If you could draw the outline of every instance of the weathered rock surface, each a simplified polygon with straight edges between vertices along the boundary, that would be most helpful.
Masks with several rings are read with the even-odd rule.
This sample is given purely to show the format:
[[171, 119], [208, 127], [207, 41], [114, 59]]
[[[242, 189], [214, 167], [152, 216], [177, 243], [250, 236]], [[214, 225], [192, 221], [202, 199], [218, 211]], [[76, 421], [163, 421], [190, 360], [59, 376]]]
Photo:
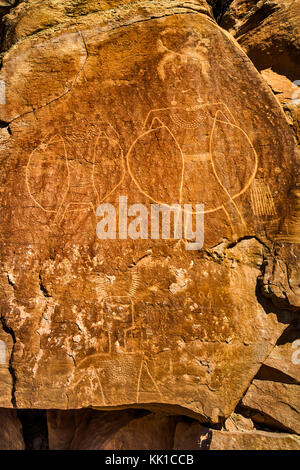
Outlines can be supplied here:
[[[280, 103], [290, 125], [294, 131], [299, 144], [300, 141], [300, 83], [299, 79], [300, 73], [299, 57], [300, 53], [300, 4], [298, 0], [292, 2], [263, 0], [259, 1], [235, 0], [226, 8], [225, 3], [219, 19], [220, 24], [228, 30], [235, 37], [261, 73]], [[287, 214], [277, 238], [278, 242], [288, 242], [284, 245], [279, 245], [268, 259], [263, 282], [264, 293], [272, 298], [275, 303], [299, 309], [300, 303], [299, 289], [300, 283], [299, 262], [300, 244], [300, 178], [298, 167], [295, 186], [290, 190], [288, 197], [288, 206]]]
[[[296, 241], [300, 233], [300, 212], [287, 217], [283, 224], [283, 231], [278, 237], [282, 237], [286, 240], [295, 241], [295, 243], [286, 243], [278, 244], [273, 252], [265, 255], [265, 265], [264, 274], [259, 282], [261, 293], [267, 298], [271, 299], [274, 303], [280, 307], [289, 309], [299, 311], [300, 307], [300, 272], [299, 268], [300, 246]], [[292, 215], [292, 210], [296, 208], [293, 199], [293, 194], [289, 194], [289, 204], [293, 207], [290, 212]], [[297, 204], [300, 209], [300, 187], [293, 192], [297, 192]]]
[[174, 441], [174, 450], [207, 450], [210, 448], [213, 430], [211, 430], [204, 426], [198, 423], [182, 422], [176, 426]]
[[253, 414], [252, 419], [266, 424], [270, 423], [274, 427], [278, 426], [290, 431], [300, 434], [300, 389], [299, 384], [288, 384], [262, 380], [254, 380], [242, 400], [242, 404], [249, 409], [258, 411], [258, 414]]
[[[249, 55], [254, 66], [234, 38], [214, 21], [211, 7], [203, 0], [190, 2], [176, 1], [84, 1], [30, 0], [21, 2], [5, 16], [1, 34], [3, 58], [0, 105], [0, 157], [1, 165], [0, 242], [1, 264], [0, 293], [0, 406], [47, 410], [50, 449], [172, 449], [175, 437], [175, 448], [299, 449], [299, 440], [291, 434], [258, 431], [254, 426], [299, 433], [299, 374], [297, 336], [288, 336], [291, 326], [295, 334], [300, 304], [300, 197], [299, 156], [293, 130], [299, 133], [297, 104], [294, 99], [299, 39], [297, 20], [299, 3], [233, 2], [222, 21]], [[169, 235], [151, 238], [154, 221], [149, 215], [153, 204], [168, 208], [189, 203], [189, 216], [204, 216], [204, 247], [190, 251], [191, 234]], [[112, 227], [113, 239], [98, 239], [96, 229], [101, 224], [100, 203], [115, 206], [116, 230]], [[149, 231], [138, 230], [137, 213], [143, 203]], [[119, 228], [127, 210], [130, 236]], [[207, 427], [189, 420], [177, 424], [180, 414], [196, 418]], [[212, 424], [223, 424], [227, 431], [208, 428]], [[120, 410], [135, 407], [145, 410]], [[126, 199], [127, 207], [118, 204]]]
[[290, 124], [294, 129], [299, 143], [300, 141], [300, 67], [299, 59], [300, 49], [300, 0], [290, 1], [264, 0], [259, 1], [253, 0], [234, 0], [220, 19], [220, 24], [229, 31], [236, 38], [258, 69], [282, 105]]
[[292, 1], [270, 0], [250, 1], [238, 0], [234, 0], [225, 13], [221, 21], [221, 25], [230, 31], [239, 42], [259, 70], [271, 69], [275, 72], [288, 77], [293, 80], [299, 79], [300, 73], [299, 57], [300, 41], [300, 4], [299, 0]]
[[[290, 79], [284, 75], [281, 75], [275, 72], [271, 69], [266, 69], [261, 71], [262, 76], [268, 84], [282, 106], [290, 125], [294, 131], [299, 145], [300, 142], [300, 79]], [[299, 184], [298, 186], [298, 199], [299, 197]]]
[[178, 420], [175, 416], [171, 417], [157, 414], [150, 414], [143, 411], [132, 410], [124, 411], [114, 411], [106, 412], [91, 410], [75, 410], [73, 411], [48, 411], [49, 444], [49, 448], [53, 450], [148, 450], [172, 449], [176, 424]]
[[18, 418], [15, 410], [1, 409], [0, 407], [0, 450], [24, 450], [25, 446], [22, 433], [21, 424]]
[[178, 423], [176, 430], [174, 445], [174, 449], [179, 450], [269, 450], [300, 450], [300, 437], [291, 434], [260, 431], [224, 431], [210, 430], [199, 424]]
[[236, 413], [232, 413], [230, 417], [225, 420], [224, 426], [227, 431], [249, 431], [254, 430], [255, 427], [254, 424], [250, 418], [247, 418], [240, 414]]
[[300, 438], [291, 434], [267, 432], [263, 431], [247, 432], [235, 432], [229, 433], [225, 431], [213, 431], [213, 435], [210, 450], [300, 450]]
[[5, 332], [3, 328], [3, 324], [0, 323], [0, 385], [1, 389], [0, 400], [0, 408], [6, 406], [10, 395], [12, 396], [13, 384], [14, 380], [10, 366], [10, 359], [12, 352], [13, 345], [13, 341], [12, 337], [9, 333]]
[[[299, 352], [297, 352], [297, 335], [292, 342], [287, 342], [281, 345], [276, 346], [272, 351], [270, 355], [264, 363], [264, 371], [260, 370], [259, 377], [269, 380], [275, 380], [280, 381], [284, 383], [300, 383]], [[299, 329], [298, 331], [298, 339], [299, 337]]]

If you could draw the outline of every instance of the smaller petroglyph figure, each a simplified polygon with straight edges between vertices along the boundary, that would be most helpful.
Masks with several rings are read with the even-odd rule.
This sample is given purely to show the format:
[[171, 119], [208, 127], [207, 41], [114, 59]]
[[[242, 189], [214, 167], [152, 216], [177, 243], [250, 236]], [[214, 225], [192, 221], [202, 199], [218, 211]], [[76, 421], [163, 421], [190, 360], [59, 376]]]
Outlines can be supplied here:
[[6, 343], [5, 345], [4, 341], [0, 340], [0, 364], [4, 365], [5, 363], [6, 365]]
[[[224, 212], [232, 231], [234, 237], [242, 235], [246, 229], [246, 223], [237, 201], [240, 196], [248, 190], [256, 174], [258, 159], [256, 152], [247, 134], [238, 124], [225, 103], [217, 100], [209, 100], [203, 95], [201, 85], [206, 79], [207, 54], [203, 52], [205, 48], [191, 48], [188, 42], [182, 45], [181, 52], [172, 50], [172, 34], [164, 34], [159, 43], [159, 49], [163, 54], [157, 69], [159, 79], [165, 94], [165, 99], [169, 106], [151, 109], [145, 119], [143, 131], [129, 149], [126, 158], [129, 173], [139, 190], [153, 202], [160, 204], [180, 203], [204, 204], [204, 213], [209, 214], [220, 210]], [[164, 174], [166, 166], [168, 170], [168, 184], [166, 184]]]
[[269, 185], [262, 179], [254, 179], [251, 188], [251, 199], [252, 207], [254, 215], [262, 217], [263, 216], [276, 216], [276, 211], [272, 194]]
[[96, 292], [98, 297], [101, 302], [101, 321], [102, 327], [108, 338], [107, 348], [103, 352], [110, 355], [114, 353], [135, 353], [140, 340], [141, 334], [135, 323], [134, 312], [134, 302], [137, 290], [139, 286], [140, 276], [138, 271], [134, 270], [132, 274], [132, 279], [127, 294], [119, 295], [111, 295], [112, 291], [111, 287], [110, 278], [101, 276], [97, 281], [96, 286]]
[[[99, 302], [100, 310], [97, 324], [103, 334], [99, 334], [99, 350], [94, 354], [88, 355], [77, 364], [76, 372], [70, 387], [74, 389], [81, 383], [93, 382], [99, 389], [103, 399], [103, 405], [108, 405], [106, 395], [109, 395], [109, 391], [105, 390], [102, 383], [101, 367], [99, 365], [103, 359], [106, 364], [112, 364], [112, 360], [118, 365], [118, 358], [124, 358], [128, 357], [129, 362], [132, 360], [137, 360], [138, 367], [135, 374], [127, 379], [132, 382], [135, 396], [138, 403], [140, 399], [142, 375], [152, 384], [152, 388], [163, 400], [163, 396], [159, 386], [151, 372], [151, 363], [147, 354], [145, 339], [146, 335], [151, 338], [153, 334], [152, 330], [147, 329], [146, 332], [142, 321], [135, 318], [134, 306], [137, 299], [137, 293], [140, 283], [140, 273], [137, 268], [132, 268], [130, 285], [125, 286], [122, 282], [122, 278], [115, 286], [116, 276], [101, 275], [96, 278], [95, 283], [95, 288]], [[114, 295], [116, 289], [123, 295]]]
[[82, 212], [96, 214], [96, 208], [120, 183], [124, 175], [124, 165], [122, 151], [118, 143], [118, 135], [109, 123], [100, 121], [95, 125], [91, 125], [88, 120], [80, 119], [75, 117], [62, 125], [61, 134], [57, 134], [46, 139], [30, 154], [26, 170], [26, 183], [28, 192], [35, 205], [51, 216], [53, 225], [60, 226], [69, 212], [74, 213]]
[[125, 353], [129, 352], [127, 345], [127, 339], [129, 334], [132, 334], [135, 328], [134, 323], [134, 319], [133, 304], [131, 298], [128, 296], [115, 296], [113, 297], [107, 297], [103, 302], [103, 329], [107, 332], [109, 339], [109, 353], [115, 352], [118, 353]]

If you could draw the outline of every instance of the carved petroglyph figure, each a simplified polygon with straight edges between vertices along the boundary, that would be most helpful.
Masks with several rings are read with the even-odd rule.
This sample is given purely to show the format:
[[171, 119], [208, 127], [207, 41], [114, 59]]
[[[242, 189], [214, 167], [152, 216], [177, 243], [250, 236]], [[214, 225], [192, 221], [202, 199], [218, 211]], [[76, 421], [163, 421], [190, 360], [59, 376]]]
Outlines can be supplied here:
[[[61, 226], [70, 213], [89, 212], [95, 215], [97, 207], [103, 202], [111, 199], [124, 182], [132, 182], [147, 202], [170, 206], [175, 203], [196, 205], [204, 203], [204, 214], [224, 212], [234, 237], [242, 236], [246, 230], [246, 223], [238, 199], [251, 188], [252, 205], [255, 216], [276, 214], [269, 187], [256, 182], [258, 157], [248, 135], [239, 125], [225, 103], [204, 93], [201, 85], [203, 80], [209, 80], [210, 66], [207, 54], [207, 44], [195, 44], [199, 40], [191, 35], [179, 52], [174, 51], [168, 43], [168, 31], [160, 37], [158, 44], [161, 58], [158, 64], [156, 81], [161, 85], [161, 97], [152, 109], [148, 106], [144, 108], [144, 122], [138, 129], [135, 122], [131, 123], [134, 137], [129, 134], [120, 136], [112, 123], [98, 120], [88, 133], [88, 120], [70, 119], [68, 124], [62, 126], [61, 133], [48, 138], [31, 153], [26, 170], [26, 181], [28, 192], [35, 205], [50, 216], [52, 225]], [[137, 361], [137, 374], [132, 379], [136, 402], [140, 402], [142, 374], [146, 375], [159, 395], [163, 400], [162, 392], [151, 367], [151, 357], [147, 350], [147, 333], [142, 322], [135, 314], [136, 297], [139, 286], [139, 272], [133, 268], [131, 283], [127, 290], [112, 285], [105, 273], [97, 277], [96, 288], [98, 303], [98, 323], [100, 332], [96, 350], [76, 363], [76, 369], [70, 381], [70, 388], [76, 391], [77, 384], [89, 381], [94, 391], [98, 386], [104, 406], [109, 404], [103, 385], [102, 377], [104, 365], [135, 357]], [[172, 284], [170, 291], [173, 295], [185, 286], [185, 279], [178, 276], [178, 282]]]
[[255, 178], [252, 184], [251, 189], [251, 199], [252, 207], [254, 215], [262, 217], [265, 216], [275, 216], [277, 215], [272, 194], [269, 186], [263, 179], [259, 179]]
[[[245, 230], [246, 224], [236, 199], [248, 190], [256, 174], [258, 158], [255, 150], [246, 132], [238, 125], [224, 102], [204, 102], [201, 98], [201, 80], [207, 71], [207, 65], [203, 73], [203, 67], [206, 62], [197, 51], [185, 48], [182, 53], [175, 52], [164, 46], [164, 36], [159, 42], [159, 49], [165, 53], [158, 67], [158, 73], [164, 88], [170, 96], [171, 106], [153, 109], [147, 115], [144, 126], [144, 131], [131, 146], [126, 158], [129, 172], [139, 190], [153, 202], [162, 204], [170, 201], [158, 199], [159, 195], [165, 193], [159, 187], [164, 185], [164, 178], [155, 178], [159, 165], [150, 149], [156, 149], [158, 141], [165, 141], [170, 155], [163, 155], [162, 161], [171, 162], [171, 172], [174, 182], [172, 195], [168, 195], [171, 202], [194, 203], [201, 201], [204, 205], [204, 213], [210, 213], [222, 210], [226, 215], [234, 236], [238, 233], [240, 236]], [[139, 171], [142, 161], [147, 167], [147, 171]], [[155, 181], [155, 186], [150, 182]], [[193, 192], [189, 191], [192, 186]]]
[[96, 282], [96, 288], [97, 296], [100, 301], [101, 316], [100, 321], [106, 334], [108, 339], [107, 348], [104, 352], [110, 355], [116, 352], [127, 353], [136, 352], [136, 348], [129, 347], [129, 336], [133, 338], [141, 335], [141, 331], [138, 331], [135, 320], [134, 311], [134, 303], [137, 290], [139, 286], [140, 280], [139, 272], [135, 269], [132, 273], [131, 283], [126, 295], [125, 291], [122, 295], [112, 295], [110, 283], [106, 276], [101, 276]]
[[79, 383], [87, 379], [93, 382], [95, 387], [99, 385], [104, 405], [108, 405], [101, 379], [101, 369], [100, 364], [102, 360], [116, 359], [118, 355], [127, 356], [133, 356], [139, 359], [139, 366], [137, 376], [132, 378], [136, 392], [136, 399], [138, 403], [140, 399], [140, 388], [142, 373], [146, 373], [152, 383], [154, 388], [163, 400], [162, 393], [157, 382], [151, 373], [147, 358], [141, 346], [144, 336], [144, 328], [142, 324], [136, 320], [134, 313], [134, 306], [140, 282], [140, 275], [138, 269], [133, 269], [131, 277], [131, 282], [126, 295], [110, 295], [113, 290], [109, 277], [99, 276], [96, 282], [96, 290], [97, 296], [100, 302], [100, 323], [104, 332], [107, 336], [107, 340], [101, 352], [88, 356], [78, 363], [74, 379], [69, 386], [74, 390]]
[[[60, 226], [68, 212], [89, 211], [96, 215], [96, 208], [117, 190], [129, 175], [142, 195], [150, 202], [169, 206], [175, 203], [204, 204], [204, 214], [221, 211], [225, 214], [234, 236], [241, 235], [246, 231], [246, 223], [238, 202], [239, 197], [252, 186], [252, 204], [255, 216], [265, 212], [274, 214], [275, 208], [268, 190], [259, 183], [253, 183], [257, 170], [258, 156], [246, 132], [240, 127], [224, 102], [202, 97], [201, 83], [209, 78], [209, 62], [207, 58], [207, 44], [203, 44], [197, 35], [191, 33], [178, 53], [168, 43], [170, 32], [166, 30], [158, 41], [158, 49], [162, 56], [157, 68], [158, 79], [169, 106], [159, 107], [146, 111], [144, 125], [132, 143], [128, 142], [127, 154], [122, 147], [120, 135], [109, 122], [102, 121], [92, 125], [92, 131], [87, 129], [87, 124], [82, 117], [72, 120], [62, 128], [62, 133], [52, 137], [33, 151], [29, 158], [26, 173], [26, 182], [29, 193], [36, 205], [46, 212], [53, 214], [53, 222]], [[47, 201], [47, 196], [56, 184], [60, 190], [56, 200]], [[90, 135], [86, 141], [85, 134]], [[54, 163], [56, 157], [57, 169]], [[166, 180], [166, 166], [168, 171]]]
[[91, 144], [83, 145], [75, 130], [70, 129], [67, 125], [64, 130], [64, 134], [52, 136], [37, 147], [30, 155], [26, 169], [26, 185], [31, 198], [38, 207], [45, 212], [53, 215], [52, 220], [53, 225], [61, 225], [68, 212], [82, 212], [90, 211], [96, 216], [97, 206], [104, 200], [118, 187], [124, 176], [124, 158], [119, 143], [118, 135], [109, 122], [99, 122]]

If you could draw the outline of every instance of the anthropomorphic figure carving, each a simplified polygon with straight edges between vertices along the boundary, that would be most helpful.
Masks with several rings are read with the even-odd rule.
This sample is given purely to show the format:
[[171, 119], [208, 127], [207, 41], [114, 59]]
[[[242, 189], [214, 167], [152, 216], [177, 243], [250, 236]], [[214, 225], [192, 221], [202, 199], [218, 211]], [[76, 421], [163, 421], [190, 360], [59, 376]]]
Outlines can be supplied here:
[[[249, 187], [253, 181], [257, 170], [257, 156], [255, 150], [246, 133], [236, 122], [226, 104], [220, 101], [207, 101], [201, 97], [201, 81], [204, 75], [200, 54], [189, 54], [188, 48], [181, 54], [170, 51], [164, 44], [164, 37], [159, 44], [164, 54], [157, 71], [170, 106], [152, 109], [145, 118], [144, 131], [131, 147], [127, 156], [127, 162], [130, 174], [141, 191], [145, 193], [153, 202], [164, 203], [176, 203], [204, 204], [204, 213], [210, 213], [222, 210], [226, 215], [234, 236], [241, 235], [245, 232], [246, 224], [238, 205], [238, 199]], [[173, 186], [172, 196], [164, 200], [158, 198], [164, 194], [165, 179], [159, 174], [161, 160], [166, 172], [170, 168], [170, 178], [166, 177]], [[164, 142], [159, 146], [157, 142]], [[139, 170], [143, 165], [143, 171]]]
[[51, 216], [51, 226], [61, 226], [69, 212], [73, 213], [92, 212], [95, 216], [97, 207], [116, 187], [123, 178], [124, 170], [122, 151], [120, 147], [117, 133], [109, 123], [101, 121], [91, 126], [87, 119], [77, 119], [67, 120], [60, 133], [49, 137], [31, 153], [26, 170], [26, 182], [29, 193], [36, 205]]

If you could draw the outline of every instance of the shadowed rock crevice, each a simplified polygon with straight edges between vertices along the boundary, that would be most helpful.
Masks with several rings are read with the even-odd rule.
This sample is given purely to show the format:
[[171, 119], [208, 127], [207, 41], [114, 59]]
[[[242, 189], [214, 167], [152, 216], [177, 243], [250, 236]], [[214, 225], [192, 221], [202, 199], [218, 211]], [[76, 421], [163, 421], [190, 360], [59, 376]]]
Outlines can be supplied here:
[[259, 430], [276, 433], [286, 433], [298, 435], [292, 428], [288, 426], [284, 426], [282, 423], [266, 413], [263, 413], [254, 409], [244, 406], [240, 406], [239, 411], [246, 416], [252, 419], [255, 424], [256, 429]]
[[52, 297], [51, 296], [48, 291], [46, 287], [43, 283], [42, 276], [40, 272], [39, 275], [39, 283], [40, 289], [43, 294], [44, 297], [48, 298]]
[[24, 448], [28, 450], [161, 450], [191, 450], [228, 449], [240, 447], [254, 449], [262, 441], [266, 442], [262, 445], [272, 448], [288, 447], [299, 449], [300, 445], [300, 436], [290, 434], [289, 430], [275, 421], [244, 407], [238, 406], [222, 427], [211, 426], [206, 423], [201, 423], [187, 416], [158, 413], [151, 413], [145, 410], [132, 409], [115, 411], [105, 411], [88, 409], [72, 410], [20, 410], [16, 412], [12, 410], [0, 409], [0, 419], [2, 425], [0, 429], [0, 449]]
[[10, 123], [8, 123], [4, 121], [0, 121], [0, 129], [7, 129], [7, 133], [8, 131], [9, 135], [12, 135], [11, 126], [10, 128]]
[[300, 338], [300, 318], [295, 318], [292, 322], [290, 326], [285, 330], [278, 340], [277, 343], [278, 346], [282, 346], [288, 344], [288, 345], [292, 343]]
[[46, 415], [46, 410], [18, 410], [17, 415], [22, 425], [22, 432], [26, 448], [26, 450], [45, 450], [49, 449], [47, 420]]
[[283, 372], [271, 367], [264, 365], [263, 364], [259, 371], [256, 375], [255, 378], [259, 380], [270, 380], [274, 382], [284, 383], [289, 384], [295, 384], [299, 383], [297, 379], [291, 377]]
[[215, 19], [218, 24], [222, 24], [222, 20], [224, 15], [228, 9], [233, 0], [208, 0], [208, 4], [212, 6], [212, 9], [213, 15]]
[[253, 1], [241, 0], [233, 0], [222, 18], [220, 25], [229, 31], [240, 43], [259, 71], [270, 69], [281, 76], [285, 76], [292, 81], [299, 79], [299, 8], [298, 1], [284, 3], [274, 0]]
[[2, 46], [5, 34], [5, 24], [3, 19], [5, 15], [9, 14], [12, 9], [17, 7], [23, 0], [1, 0], [0, 3], [0, 54], [2, 50]]

